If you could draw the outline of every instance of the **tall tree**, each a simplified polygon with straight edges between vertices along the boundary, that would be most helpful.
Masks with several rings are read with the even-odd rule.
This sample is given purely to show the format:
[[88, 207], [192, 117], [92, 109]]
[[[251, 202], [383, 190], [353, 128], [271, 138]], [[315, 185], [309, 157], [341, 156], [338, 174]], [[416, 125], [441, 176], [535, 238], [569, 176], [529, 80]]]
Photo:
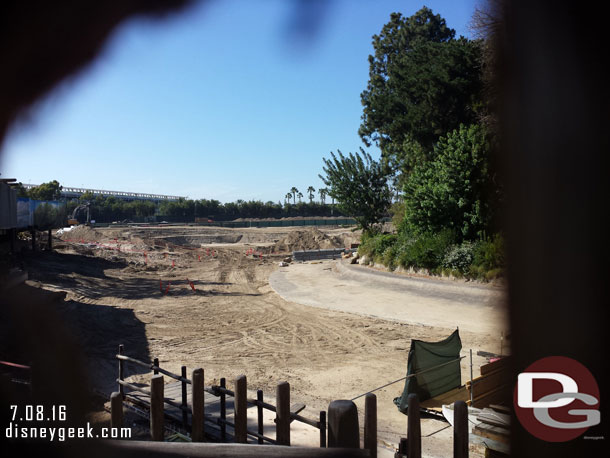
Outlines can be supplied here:
[[298, 193], [299, 195], [299, 190], [295, 187], [293, 186], [290, 191], [292, 194], [293, 200], [293, 202], [296, 206], [296, 198]]
[[425, 6], [410, 17], [404, 17], [399, 13], [393, 13], [379, 35], [373, 36], [374, 55], [369, 56], [369, 81], [361, 96], [363, 107], [362, 123], [358, 132], [367, 146], [375, 142], [381, 149], [384, 160], [409, 170], [418, 163], [428, 159], [438, 138], [459, 127], [460, 123], [469, 124], [476, 122], [482, 84], [480, 67], [481, 47], [479, 41], [470, 41], [462, 37], [455, 39], [455, 31], [447, 26], [445, 20]]
[[292, 193], [288, 192], [285, 196], [285, 202], [289, 203], [289, 202], [292, 198], [293, 197]]
[[308, 196], [311, 204], [312, 202], [313, 204], [313, 200], [315, 195], [315, 191], [316, 191], [314, 187], [313, 186], [309, 186], [307, 190]]
[[373, 160], [370, 155], [361, 148], [359, 153], [344, 156], [339, 150], [336, 155], [331, 152], [331, 159], [323, 158], [324, 164], [323, 170], [326, 176], [319, 175], [325, 185], [329, 187], [329, 195], [338, 202], [338, 207], [340, 211], [353, 217], [365, 231], [371, 231], [384, 215], [391, 202], [391, 195], [387, 180], [388, 169], [379, 162]]
[[325, 202], [325, 199], [328, 192], [329, 191], [325, 188], [319, 188], [318, 192], [320, 197], [320, 201], [324, 206]]

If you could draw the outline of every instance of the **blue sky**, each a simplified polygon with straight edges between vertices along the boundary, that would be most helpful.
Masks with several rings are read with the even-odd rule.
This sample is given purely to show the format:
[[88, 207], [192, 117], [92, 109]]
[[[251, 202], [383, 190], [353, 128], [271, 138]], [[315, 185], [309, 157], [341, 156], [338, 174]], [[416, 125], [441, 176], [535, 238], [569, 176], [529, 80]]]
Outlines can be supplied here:
[[[163, 22], [135, 20], [120, 27], [98, 61], [53, 92], [10, 134], [2, 148], [0, 174], [27, 183], [37, 184], [55, 179], [67, 186], [176, 195], [230, 201], [241, 200], [281, 201], [293, 185], [304, 193], [308, 186], [321, 187], [322, 158], [339, 149], [345, 153], [364, 147], [357, 133], [362, 111], [360, 96], [368, 80], [368, 55], [372, 53], [371, 36], [378, 33], [395, 10], [409, 17], [425, 4], [445, 19], [458, 35], [472, 36], [468, 27], [476, 0], [450, 1], [337, 0], [328, 3], [319, 15], [315, 35], [302, 36], [294, 31], [294, 4], [283, 0], [217, 0], [202, 3]], [[368, 149], [373, 157], [380, 157], [377, 148]]]

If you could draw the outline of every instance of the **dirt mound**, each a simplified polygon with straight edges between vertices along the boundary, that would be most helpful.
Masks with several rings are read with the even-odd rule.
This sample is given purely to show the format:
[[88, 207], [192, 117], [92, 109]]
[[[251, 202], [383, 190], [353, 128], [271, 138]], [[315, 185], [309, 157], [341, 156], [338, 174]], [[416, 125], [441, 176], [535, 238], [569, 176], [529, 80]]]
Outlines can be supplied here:
[[314, 228], [310, 228], [302, 231], [293, 231], [285, 237], [274, 244], [272, 247], [272, 253], [307, 250], [338, 248], [344, 247], [344, 243], [341, 237], [337, 236], [329, 236]]
[[102, 235], [98, 231], [88, 226], [81, 225], [77, 226], [73, 226], [72, 228], [66, 228], [60, 229], [56, 232], [56, 236], [63, 240], [82, 240], [85, 242], [91, 242], [98, 241], [102, 239]]

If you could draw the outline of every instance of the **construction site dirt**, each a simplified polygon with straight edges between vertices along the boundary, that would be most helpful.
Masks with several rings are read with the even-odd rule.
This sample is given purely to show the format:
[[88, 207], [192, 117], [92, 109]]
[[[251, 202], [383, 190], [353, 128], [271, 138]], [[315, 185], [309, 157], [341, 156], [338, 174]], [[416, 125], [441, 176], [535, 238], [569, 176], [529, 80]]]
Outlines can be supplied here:
[[[207, 227], [154, 227], [92, 228], [81, 226], [57, 233], [53, 251], [27, 257], [28, 284], [68, 294], [59, 306], [65, 321], [80, 342], [88, 366], [91, 388], [108, 395], [117, 389], [116, 351], [121, 343], [127, 355], [149, 362], [158, 357], [160, 366], [178, 374], [182, 366], [204, 368], [206, 385], [218, 384], [221, 377], [225, 377], [230, 388], [236, 376], [246, 374], [249, 390], [261, 389], [273, 398], [278, 381], [289, 381], [292, 401], [307, 405], [302, 415], [314, 417], [333, 400], [352, 398], [405, 375], [410, 340], [440, 341], [459, 327], [464, 357], [473, 349], [475, 373], [486, 360], [476, 352], [508, 353], [507, 344], [500, 339], [507, 327], [504, 312], [504, 290], [501, 286], [444, 279], [429, 279], [388, 274], [382, 277], [365, 266], [351, 265], [341, 259], [278, 266], [293, 250], [344, 247], [358, 241], [359, 233], [349, 228], [302, 228], [234, 229]], [[389, 453], [406, 431], [407, 419], [392, 402], [402, 392], [402, 382], [374, 392], [378, 398], [378, 437]], [[451, 429], [439, 431], [446, 425], [436, 420], [422, 421], [423, 453], [429, 456], [449, 456], [452, 449]], [[135, 369], [127, 381], [149, 384], [150, 373]], [[470, 379], [470, 360], [462, 359], [462, 384]], [[96, 418], [103, 422], [107, 413], [100, 409]], [[355, 401], [361, 411], [364, 398]]]

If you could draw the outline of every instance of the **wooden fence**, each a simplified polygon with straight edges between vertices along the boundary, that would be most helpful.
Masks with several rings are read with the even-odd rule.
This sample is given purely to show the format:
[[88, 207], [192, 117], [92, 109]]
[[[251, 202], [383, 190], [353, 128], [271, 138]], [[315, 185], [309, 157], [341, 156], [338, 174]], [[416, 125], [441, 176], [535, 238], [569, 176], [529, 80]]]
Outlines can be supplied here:
[[[184, 428], [189, 430], [192, 442], [214, 441], [219, 442], [231, 441], [240, 444], [247, 444], [249, 437], [258, 444], [247, 449], [240, 449], [240, 456], [258, 457], [276, 455], [269, 453], [268, 445], [291, 446], [291, 423], [297, 420], [320, 430], [320, 448], [308, 448], [304, 456], [335, 456], [321, 451], [327, 448], [337, 449], [337, 456], [344, 456], [347, 449], [354, 451], [348, 455], [377, 458], [377, 400], [373, 392], [365, 395], [363, 448], [361, 449], [360, 432], [357, 407], [352, 400], [336, 400], [329, 403], [328, 412], [321, 410], [319, 420], [312, 420], [298, 414], [290, 404], [290, 384], [284, 381], [277, 385], [275, 406], [264, 401], [262, 390], [257, 390], [257, 399], [247, 398], [247, 380], [244, 374], [234, 380], [234, 391], [228, 389], [224, 378], [220, 380], [220, 385], [204, 386], [204, 369], [198, 368], [192, 371], [191, 379], [186, 378], [186, 367], [182, 366], [182, 374], [178, 375], [161, 368], [157, 359], [148, 363], [126, 356], [122, 344], [116, 357], [119, 363], [118, 391], [111, 394], [111, 427], [121, 427], [123, 423], [123, 403], [133, 392], [138, 393], [148, 401], [151, 436], [154, 441], [164, 441], [164, 427], [167, 416], [166, 404], [182, 414], [181, 422]], [[408, 400], [408, 414], [407, 437], [401, 438], [395, 458], [421, 458], [420, 405], [416, 394], [410, 394]], [[468, 454], [468, 416], [466, 402], [456, 401], [454, 411], [454, 458], [466, 458]], [[125, 381], [125, 362], [150, 369], [153, 373], [149, 390]], [[164, 375], [178, 381], [181, 387], [181, 403], [165, 395]], [[263, 409], [275, 412], [276, 439], [266, 436], [263, 424]], [[206, 395], [218, 398], [220, 410], [218, 418], [206, 417]], [[199, 449], [194, 445], [185, 449], [189, 456], [210, 456], [212, 444], [201, 444]], [[255, 406], [257, 410], [257, 431], [250, 430], [247, 426], [247, 405]], [[227, 421], [227, 397], [233, 398], [234, 422]], [[148, 451], [165, 449], [161, 446], [142, 445]], [[191, 384], [191, 401], [189, 406], [186, 386]], [[301, 456], [299, 449], [286, 454], [286, 456]], [[227, 425], [233, 429], [232, 438], [227, 431]], [[125, 393], [125, 388], [131, 389], [130, 393]], [[141, 447], [135, 444], [131, 449]], [[278, 450], [278, 456], [285, 455]]]
[[[174, 374], [160, 367], [157, 358], [150, 364], [125, 355], [124, 346], [120, 344], [117, 356], [119, 363], [118, 392], [111, 394], [111, 410], [118, 412], [113, 417], [117, 423], [123, 421], [118, 417], [122, 412], [122, 402], [127, 399], [149, 408], [151, 417], [151, 434], [154, 440], [161, 440], [163, 436], [163, 419], [166, 415], [165, 403], [181, 413], [182, 428], [191, 431], [192, 440], [201, 440], [205, 437], [204, 422], [210, 423], [210, 419], [205, 419], [205, 392], [219, 399], [219, 416], [215, 421], [213, 430], [208, 432], [207, 436], [224, 442], [231, 439], [227, 431], [227, 425], [234, 430], [233, 439], [236, 442], [246, 443], [248, 435], [253, 438], [260, 444], [290, 445], [290, 424], [295, 420], [320, 430], [320, 447], [326, 447], [326, 411], [321, 411], [318, 420], [306, 418], [298, 413], [304, 406], [290, 404], [290, 385], [286, 382], [278, 383], [276, 393], [276, 406], [264, 401], [263, 390], [257, 390], [257, 399], [247, 398], [247, 378], [243, 375], [235, 379], [235, 391], [226, 388], [226, 378], [220, 378], [220, 385], [205, 386], [203, 382], [204, 369], [194, 369], [191, 379], [187, 379], [187, 368], [182, 366], [181, 375]], [[126, 381], [125, 362], [150, 369], [153, 373], [149, 390]], [[163, 374], [179, 382], [181, 386], [181, 402], [164, 395], [165, 386]], [[264, 435], [263, 409], [276, 413], [276, 439]], [[246, 410], [248, 405], [257, 407], [257, 431], [246, 429]], [[227, 397], [233, 398], [234, 414], [234, 422], [227, 420]], [[142, 395], [136, 399], [125, 392], [125, 388]], [[187, 385], [191, 385], [191, 407], [189, 403]]]

